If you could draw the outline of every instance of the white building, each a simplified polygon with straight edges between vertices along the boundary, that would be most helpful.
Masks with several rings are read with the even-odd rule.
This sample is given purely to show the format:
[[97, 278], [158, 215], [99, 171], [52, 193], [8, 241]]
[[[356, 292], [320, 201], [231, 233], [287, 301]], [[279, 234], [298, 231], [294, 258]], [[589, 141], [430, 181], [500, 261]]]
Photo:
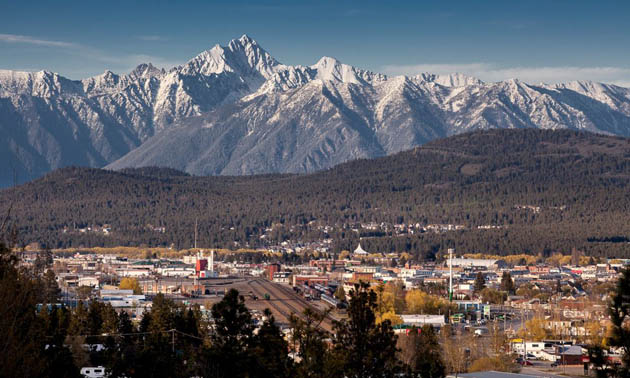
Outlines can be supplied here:
[[415, 326], [419, 328], [425, 325], [430, 325], [434, 327], [441, 327], [445, 325], [445, 320], [444, 315], [431, 315], [415, 314], [411, 314], [407, 315], [403, 314], [404, 315], [398, 315], [402, 320], [405, 325], [411, 326]]
[[[544, 359], [548, 356], [548, 352], [545, 352], [545, 349], [550, 350], [552, 349], [554, 344], [546, 342], [524, 341], [516, 341], [511, 344], [512, 346], [512, 350], [518, 354], [521, 355], [525, 353], [534, 355], [535, 357], [540, 359]], [[555, 357], [554, 359], [551, 361], [555, 361]]]
[[278, 283], [289, 284], [290, 282], [291, 272], [274, 272], [272, 281]]
[[402, 278], [411, 278], [415, 277], [418, 273], [418, 269], [402, 268], [398, 274], [399, 277]]
[[147, 268], [145, 269], [120, 269], [116, 270], [116, 274], [120, 277], [146, 277], [150, 276], [151, 272], [151, 269]]
[[354, 250], [353, 254], [356, 256], [367, 256], [369, 253], [363, 249], [359, 243], [357, 248]]
[[507, 267], [507, 265], [504, 260], [488, 259], [480, 259], [458, 258], [452, 258], [452, 267], [460, 267], [481, 268], [490, 270]]
[[99, 281], [97, 277], [95, 276], [83, 276], [78, 278], [78, 286], [83, 286], [98, 287], [99, 285]]

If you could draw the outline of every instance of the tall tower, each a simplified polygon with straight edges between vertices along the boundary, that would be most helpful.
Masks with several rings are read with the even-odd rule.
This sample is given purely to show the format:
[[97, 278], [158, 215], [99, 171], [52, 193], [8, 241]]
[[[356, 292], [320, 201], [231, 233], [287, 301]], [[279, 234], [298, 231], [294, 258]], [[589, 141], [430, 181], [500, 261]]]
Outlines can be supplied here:
[[209, 265], [209, 269], [210, 273], [214, 278], [214, 250], [211, 250], [210, 254]]
[[195, 222], [194, 237], [194, 248], [196, 251], [197, 247], [197, 243], [198, 231], [198, 227], [197, 218], [195, 218]]
[[453, 247], [448, 249], [449, 255], [449, 301], [452, 302], [453, 296], [453, 287], [452, 260], [452, 256], [454, 251]]

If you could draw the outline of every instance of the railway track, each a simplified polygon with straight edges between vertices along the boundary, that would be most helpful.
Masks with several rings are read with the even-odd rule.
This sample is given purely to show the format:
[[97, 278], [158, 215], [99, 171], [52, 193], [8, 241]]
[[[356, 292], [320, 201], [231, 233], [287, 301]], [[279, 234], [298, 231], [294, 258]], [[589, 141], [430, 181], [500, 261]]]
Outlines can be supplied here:
[[[279, 298], [274, 293], [274, 298], [271, 298], [271, 293], [267, 293], [270, 294], [270, 300], [268, 301], [273, 308], [284, 317], [288, 324], [290, 317], [291, 313], [294, 313], [296, 316], [300, 316], [300, 311], [280, 298]], [[257, 280], [252, 280], [247, 283], [254, 293], [259, 299], [264, 298], [265, 290], [265, 286]], [[272, 290], [267, 290], [268, 292]]]
[[[290, 318], [291, 312], [303, 320], [306, 320], [303, 314], [304, 308], [310, 308], [316, 312], [321, 313], [320, 311], [314, 308], [309, 303], [289, 289], [267, 281], [262, 281], [258, 279], [255, 279], [247, 282], [251, 289], [260, 299], [264, 295], [263, 291], [270, 293], [270, 305], [278, 312], [287, 319], [287, 323]], [[329, 332], [332, 331], [333, 318], [328, 315], [320, 325], [321, 328]], [[299, 302], [297, 306], [292, 301]]]
[[[297, 301], [303, 304], [303, 306], [312, 308], [314, 311], [320, 314], [324, 313], [313, 306], [301, 296], [297, 294]], [[331, 325], [336, 321], [340, 321], [337, 319], [328, 313], [326, 315], [325, 313], [325, 318], [329, 320]], [[292, 290], [284, 286], [278, 285], [280, 286], [277, 286], [279, 289], [292, 294], [294, 295], [296, 294], [292, 292]]]

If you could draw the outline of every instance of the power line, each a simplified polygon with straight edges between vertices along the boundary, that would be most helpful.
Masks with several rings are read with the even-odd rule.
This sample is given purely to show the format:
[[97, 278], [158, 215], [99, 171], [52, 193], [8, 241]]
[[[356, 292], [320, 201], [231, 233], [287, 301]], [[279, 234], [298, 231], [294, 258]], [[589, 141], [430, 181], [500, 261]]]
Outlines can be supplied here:
[[[204, 338], [196, 336], [180, 331], [176, 329], [172, 329], [170, 330], [157, 331], [145, 332], [123, 333], [115, 333], [93, 334], [67, 335], [70, 337], [76, 338], [79, 337], [116, 337], [133, 336], [148, 335], [152, 334], [177, 333], [187, 337], [196, 339], [201, 340], [205, 340]], [[56, 336], [45, 336], [51, 338]]]

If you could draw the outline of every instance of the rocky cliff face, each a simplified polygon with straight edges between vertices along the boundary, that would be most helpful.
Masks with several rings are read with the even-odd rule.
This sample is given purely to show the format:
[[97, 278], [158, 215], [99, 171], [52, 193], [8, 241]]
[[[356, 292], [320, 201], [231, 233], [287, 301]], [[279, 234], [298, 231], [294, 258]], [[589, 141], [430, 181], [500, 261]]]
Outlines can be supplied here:
[[353, 159], [386, 155], [419, 145], [433, 139], [477, 129], [530, 127], [550, 129], [567, 128], [626, 136], [630, 136], [630, 89], [592, 82], [576, 82], [558, 85], [529, 85], [516, 80], [488, 84], [464, 75], [435, 75], [426, 73], [411, 77], [390, 77], [343, 64], [333, 58], [325, 57], [312, 66], [286, 66], [281, 64], [249, 37], [245, 35], [225, 46], [217, 46], [200, 54], [183, 65], [166, 70], [143, 64], [127, 75], [118, 75], [108, 71], [101, 75], [79, 81], [72, 81], [50, 72], [29, 73], [0, 70], [0, 143], [6, 147], [0, 150], [0, 185], [10, 185], [16, 172], [19, 183], [34, 178], [52, 169], [70, 165], [117, 168], [156, 165], [169, 166], [197, 174], [245, 174], [271, 172], [310, 172]]

